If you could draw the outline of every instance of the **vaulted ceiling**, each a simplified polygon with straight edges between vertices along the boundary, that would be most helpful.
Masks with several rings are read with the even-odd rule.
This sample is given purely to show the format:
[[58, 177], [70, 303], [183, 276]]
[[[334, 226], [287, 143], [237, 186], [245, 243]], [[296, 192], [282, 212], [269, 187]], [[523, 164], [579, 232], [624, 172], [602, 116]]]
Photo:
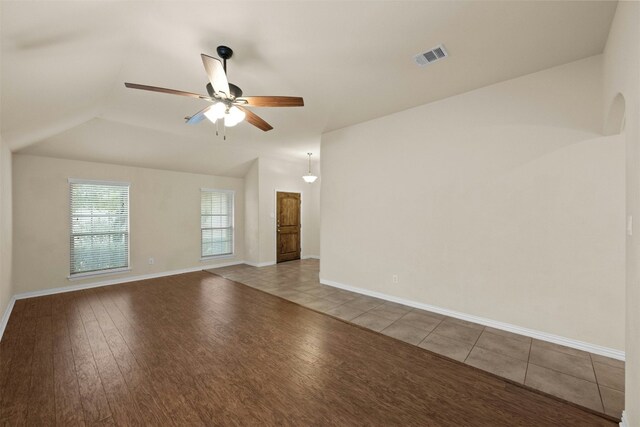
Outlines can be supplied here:
[[[17, 152], [85, 160], [242, 177], [250, 161], [258, 155], [304, 159], [308, 150], [317, 153], [322, 133], [603, 52], [616, 3], [607, 1], [497, 2], [268, 1], [147, 2], [139, 1], [3, 1], [1, 5], [2, 64], [1, 137]], [[207, 101], [125, 89], [125, 81], [205, 93], [206, 76], [199, 53], [213, 54], [220, 43], [232, 47], [235, 53], [227, 68], [230, 81], [241, 87], [247, 95], [289, 95], [305, 97], [304, 108], [259, 108], [253, 109], [275, 127], [267, 134], [245, 123], [229, 130], [227, 142], [215, 136], [215, 126], [206, 121], [194, 126], [184, 125], [184, 118], [204, 107]], [[451, 57], [421, 69], [413, 61], [413, 56], [443, 42]]]

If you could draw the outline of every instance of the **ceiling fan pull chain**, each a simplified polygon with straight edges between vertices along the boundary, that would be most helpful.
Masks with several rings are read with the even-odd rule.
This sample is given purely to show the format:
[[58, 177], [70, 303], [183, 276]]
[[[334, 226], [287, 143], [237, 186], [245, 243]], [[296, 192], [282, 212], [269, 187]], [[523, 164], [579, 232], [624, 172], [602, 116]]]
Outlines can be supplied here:
[[226, 125], [223, 124], [223, 129], [224, 131], [223, 140], [227, 141], [226, 140]]
[[219, 134], [218, 125], [218, 121], [216, 121], [216, 136], [220, 135]]

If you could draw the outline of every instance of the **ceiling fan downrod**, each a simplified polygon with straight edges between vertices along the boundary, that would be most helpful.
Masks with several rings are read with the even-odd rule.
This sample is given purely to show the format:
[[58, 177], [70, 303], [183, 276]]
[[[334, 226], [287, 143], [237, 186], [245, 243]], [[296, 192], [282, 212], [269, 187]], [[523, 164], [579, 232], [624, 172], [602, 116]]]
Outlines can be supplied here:
[[230, 59], [233, 55], [233, 50], [229, 47], [223, 45], [219, 46], [218, 46], [216, 50], [218, 55], [222, 60], [223, 58], [223, 68], [225, 72], [226, 75], [227, 71], [227, 59]]

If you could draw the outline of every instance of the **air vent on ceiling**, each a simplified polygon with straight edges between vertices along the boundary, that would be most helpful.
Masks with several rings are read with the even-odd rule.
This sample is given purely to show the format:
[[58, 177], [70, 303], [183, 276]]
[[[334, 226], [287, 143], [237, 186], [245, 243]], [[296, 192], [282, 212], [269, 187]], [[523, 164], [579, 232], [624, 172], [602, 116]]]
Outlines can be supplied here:
[[444, 46], [442, 44], [426, 52], [415, 55], [414, 59], [416, 63], [420, 66], [425, 66], [448, 57], [448, 54]]

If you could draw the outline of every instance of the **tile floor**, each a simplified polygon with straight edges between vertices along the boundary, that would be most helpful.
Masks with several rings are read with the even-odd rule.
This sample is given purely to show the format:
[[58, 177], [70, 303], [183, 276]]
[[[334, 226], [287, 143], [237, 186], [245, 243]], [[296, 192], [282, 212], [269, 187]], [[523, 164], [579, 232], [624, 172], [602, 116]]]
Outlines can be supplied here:
[[319, 279], [319, 261], [310, 259], [257, 268], [246, 265], [240, 265], [207, 270], [224, 277], [281, 297], [304, 306], [330, 315], [420, 347], [550, 394], [585, 407], [619, 418], [624, 405], [624, 362], [465, 321], [320, 284]]

